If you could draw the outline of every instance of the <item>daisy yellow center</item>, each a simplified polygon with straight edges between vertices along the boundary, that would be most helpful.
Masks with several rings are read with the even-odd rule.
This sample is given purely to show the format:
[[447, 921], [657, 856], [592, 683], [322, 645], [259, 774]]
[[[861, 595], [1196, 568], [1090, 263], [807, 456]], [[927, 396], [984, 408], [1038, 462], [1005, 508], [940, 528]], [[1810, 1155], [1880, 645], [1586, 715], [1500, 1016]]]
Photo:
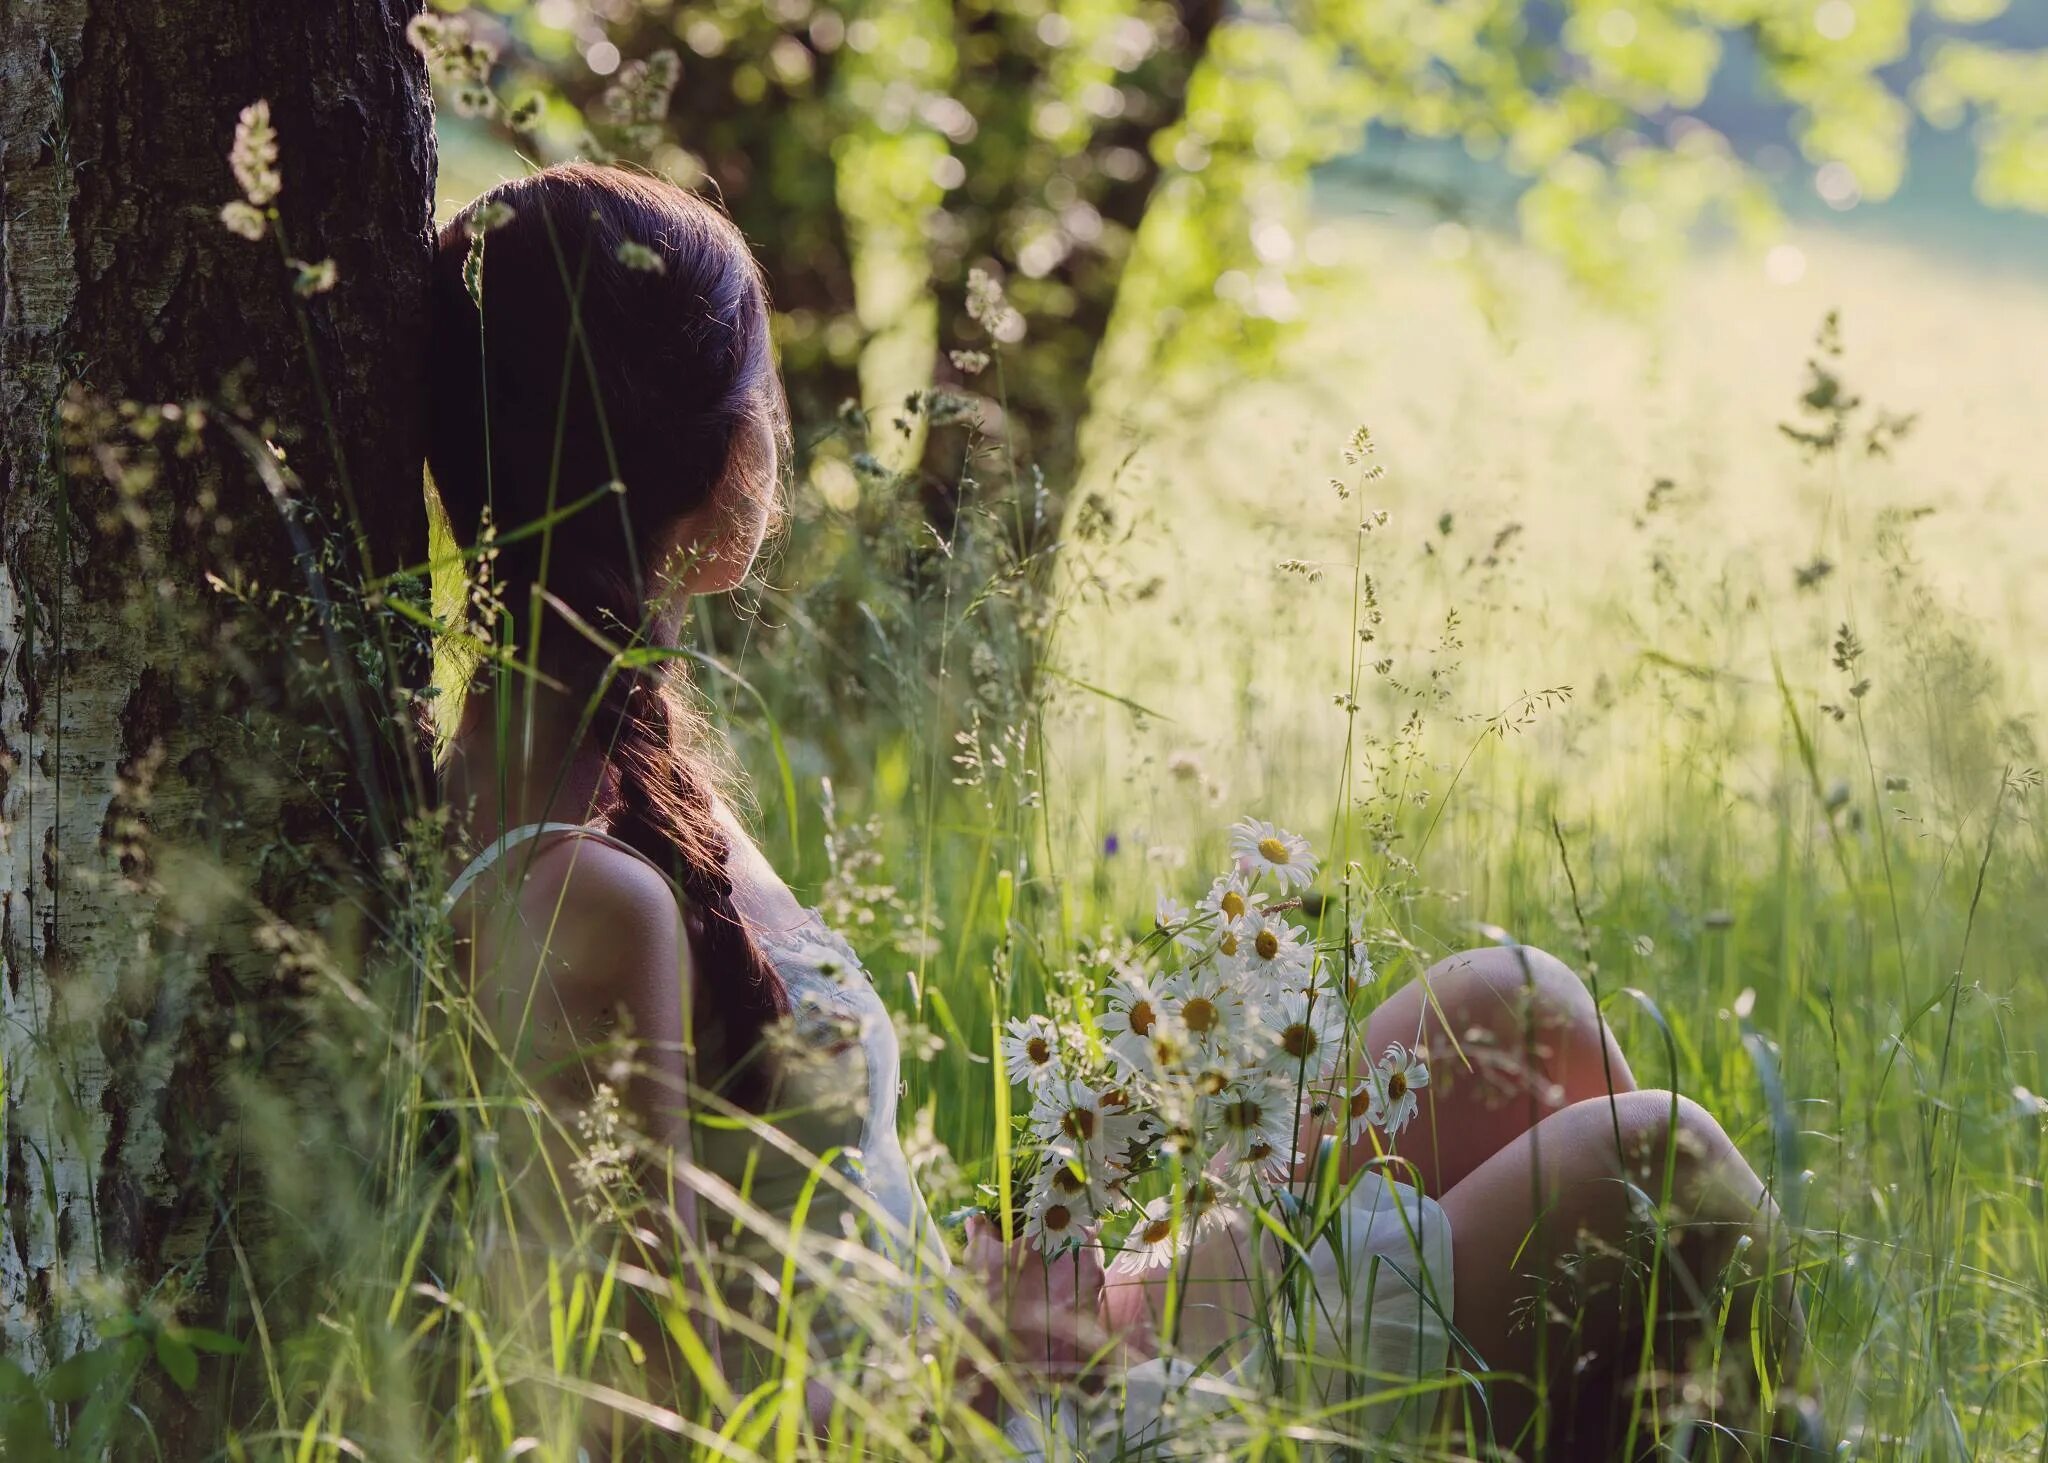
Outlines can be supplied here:
[[1219, 943], [1219, 951], [1226, 956], [1233, 956], [1237, 953], [1239, 942], [1235, 932], [1225, 930]]
[[1047, 1207], [1043, 1215], [1043, 1227], [1049, 1231], [1062, 1231], [1070, 1226], [1072, 1218], [1071, 1211], [1064, 1205], [1054, 1204]]
[[1142, 999], [1133, 1003], [1128, 1012], [1128, 1022], [1130, 1031], [1140, 1036], [1148, 1035], [1156, 1021], [1156, 1015], [1150, 1002]]
[[1104, 1109], [1121, 1109], [1128, 1106], [1129, 1096], [1123, 1088], [1112, 1088], [1100, 1093], [1098, 1100], [1098, 1106]]
[[1250, 1099], [1243, 1099], [1226, 1105], [1223, 1111], [1223, 1120], [1228, 1126], [1242, 1130], [1256, 1128], [1264, 1116], [1262, 1105]]
[[1269, 836], [1260, 840], [1258, 850], [1262, 857], [1272, 864], [1288, 864], [1291, 860], [1291, 852], [1287, 845], [1277, 838]]
[[1271, 960], [1277, 955], [1281, 944], [1278, 938], [1270, 929], [1261, 929], [1255, 940], [1255, 948], [1262, 959]]
[[1062, 1131], [1068, 1138], [1083, 1142], [1089, 1141], [1095, 1134], [1097, 1121], [1095, 1111], [1084, 1107], [1074, 1107], [1067, 1110], [1061, 1120]]
[[1083, 1181], [1070, 1166], [1064, 1165], [1054, 1170], [1051, 1180], [1052, 1186], [1069, 1195], [1079, 1193], [1084, 1186]]
[[1222, 913], [1232, 919], [1241, 918], [1247, 908], [1241, 894], [1234, 890], [1229, 890], [1224, 893], [1219, 901], [1219, 907]]
[[1370, 1089], [1362, 1087], [1352, 1094], [1348, 1103], [1348, 1116], [1354, 1120], [1367, 1116], [1372, 1106]]
[[1207, 1096], [1213, 1096], [1224, 1090], [1229, 1081], [1227, 1074], [1212, 1069], [1202, 1072], [1197, 1081], [1197, 1090]]
[[1026, 1057], [1033, 1065], [1045, 1065], [1051, 1061], [1052, 1051], [1050, 1042], [1042, 1036], [1034, 1036], [1027, 1041], [1025, 1048]]
[[1182, 1020], [1191, 1032], [1204, 1033], [1213, 1029], [1217, 1022], [1219, 1012], [1212, 1001], [1198, 996], [1188, 1000], [1182, 1008]]
[[1282, 1034], [1281, 1043], [1286, 1055], [1298, 1059], [1305, 1059], [1314, 1054], [1319, 1042], [1315, 1032], [1306, 1023], [1298, 1022], [1287, 1027]]
[[1273, 1156], [1276, 1150], [1273, 1144], [1263, 1137], [1256, 1137], [1247, 1144], [1246, 1152], [1248, 1158], [1256, 1162], [1265, 1160]]
[[1162, 1217], [1147, 1222], [1140, 1231], [1140, 1238], [1146, 1245], [1155, 1245], [1163, 1242], [1171, 1235], [1172, 1227], [1170, 1219]]
[[1406, 1095], [1409, 1090], [1408, 1080], [1404, 1072], [1397, 1070], [1389, 1074], [1386, 1080], [1387, 1095], [1390, 1101], [1397, 1101]]

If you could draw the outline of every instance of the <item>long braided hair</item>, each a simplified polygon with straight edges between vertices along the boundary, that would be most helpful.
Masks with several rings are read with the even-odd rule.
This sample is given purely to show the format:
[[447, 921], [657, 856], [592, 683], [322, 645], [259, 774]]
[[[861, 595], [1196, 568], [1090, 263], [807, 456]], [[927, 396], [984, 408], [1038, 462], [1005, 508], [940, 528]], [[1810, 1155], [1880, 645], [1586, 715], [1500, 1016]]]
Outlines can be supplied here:
[[639, 643], [666, 627], [661, 579], [676, 566], [678, 520], [739, 494], [775, 496], [778, 448], [788, 439], [787, 407], [771, 353], [766, 285], [736, 226], [706, 201], [673, 185], [619, 169], [570, 163], [503, 184], [474, 201], [441, 232], [433, 278], [431, 471], [459, 541], [471, 544], [490, 522], [504, 534], [493, 567], [498, 596], [514, 618], [545, 602], [552, 612], [539, 643], [539, 669], [568, 688], [574, 705], [596, 704], [584, 735], [605, 756], [598, 811], [611, 832], [671, 872], [682, 889], [695, 975], [693, 1019], [705, 1085], [722, 1084], [731, 1100], [758, 1108], [767, 1090], [755, 1053], [764, 1027], [789, 1011], [788, 992], [734, 908], [726, 839], [714, 812], [707, 728], [659, 659], [615, 660], [576, 627], [570, 615], [617, 643]]

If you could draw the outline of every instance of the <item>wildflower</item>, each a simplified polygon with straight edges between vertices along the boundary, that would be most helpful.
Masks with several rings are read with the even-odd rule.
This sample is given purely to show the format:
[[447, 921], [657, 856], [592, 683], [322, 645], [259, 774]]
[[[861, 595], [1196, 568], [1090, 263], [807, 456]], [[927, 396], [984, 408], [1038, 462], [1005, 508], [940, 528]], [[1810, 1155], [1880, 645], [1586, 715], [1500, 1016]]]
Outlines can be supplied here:
[[281, 190], [282, 180], [277, 168], [278, 154], [277, 135], [272, 125], [268, 100], [260, 99], [241, 109], [229, 158], [230, 165], [247, 203], [258, 209], [273, 201]]
[[224, 205], [219, 214], [222, 224], [234, 234], [251, 241], [261, 241], [267, 230], [267, 221], [262, 211], [245, 201], [237, 199]]
[[425, 57], [431, 60], [440, 51], [450, 43], [449, 27], [443, 18], [433, 12], [429, 11], [414, 16], [407, 24], [406, 31], [409, 43]]
[[963, 376], [972, 377], [977, 375], [987, 368], [990, 358], [986, 353], [978, 350], [955, 350], [949, 352], [949, 358], [952, 364]]
[[970, 319], [981, 326], [994, 340], [1012, 344], [1024, 337], [1024, 323], [1022, 317], [1007, 301], [1001, 284], [983, 268], [970, 269], [966, 285], [966, 307]]
[[1101, 1094], [1084, 1082], [1073, 1078], [1055, 1078], [1037, 1090], [1031, 1117], [1034, 1130], [1054, 1153], [1082, 1164], [1084, 1170], [1118, 1168], [1138, 1127], [1126, 1103], [1115, 1101], [1105, 1104]]
[[1007, 1074], [1012, 1083], [1025, 1085], [1037, 1091], [1058, 1073], [1059, 1041], [1057, 1030], [1049, 1019], [1040, 1014], [1013, 1019], [1007, 1023], [1003, 1052]]
[[1169, 1265], [1179, 1253], [1181, 1228], [1175, 1221], [1170, 1196], [1161, 1196], [1147, 1202], [1126, 1236], [1121, 1250], [1108, 1267], [1110, 1273], [1121, 1275], [1136, 1274]]
[[1142, 1067], [1151, 1055], [1151, 1039], [1162, 1012], [1162, 1002], [1142, 975], [1132, 972], [1120, 972], [1105, 994], [1105, 1008], [1097, 1023], [1108, 1040], [1111, 1051], [1134, 1067]]
[[1246, 917], [1240, 928], [1240, 958], [1247, 977], [1262, 982], [1269, 991], [1305, 986], [1313, 964], [1314, 947], [1302, 941], [1300, 929], [1283, 919], [1261, 913]]
[[1023, 1237], [1043, 1254], [1051, 1256], [1079, 1246], [1085, 1238], [1084, 1221], [1079, 1211], [1048, 1190], [1034, 1194], [1026, 1210]]
[[1281, 1074], [1321, 1075], [1333, 1059], [1345, 1026], [1345, 1013], [1341, 1004], [1326, 995], [1290, 992], [1281, 996], [1262, 1016], [1268, 1042], [1265, 1055], [1266, 1066]]
[[617, 246], [616, 256], [620, 264], [631, 270], [659, 275], [665, 273], [665, 265], [661, 256], [652, 247], [633, 241], [623, 241]]
[[1345, 1101], [1345, 1142], [1348, 1147], [1358, 1144], [1372, 1128], [1382, 1126], [1384, 1113], [1377, 1085], [1368, 1077], [1360, 1080]]
[[578, 1117], [578, 1129], [584, 1145], [572, 1164], [572, 1172], [584, 1191], [583, 1198], [592, 1211], [601, 1214], [607, 1206], [607, 1192], [628, 1180], [634, 1149], [629, 1135], [624, 1134], [618, 1093], [609, 1082], [598, 1082], [593, 1092], [591, 1106]]
[[1279, 1084], [1262, 1076], [1255, 1076], [1224, 1091], [1216, 1107], [1222, 1154], [1249, 1176], [1263, 1180], [1283, 1180], [1293, 1167], [1297, 1120], [1294, 1100]]
[[1097, 1185], [1073, 1163], [1056, 1161], [1046, 1164], [1034, 1177], [1030, 1187], [1028, 1203], [1034, 1209], [1055, 1202], [1069, 1210], [1076, 1227], [1094, 1222], [1098, 1214]]
[[1232, 1045], [1247, 1035], [1248, 1015], [1243, 991], [1236, 981], [1212, 964], [1203, 964], [1178, 974], [1167, 982], [1166, 993], [1170, 1011], [1189, 1042], [1210, 1057], [1228, 1052]]
[[1189, 908], [1178, 900], [1162, 892], [1157, 898], [1155, 905], [1155, 928], [1163, 933], [1169, 933], [1175, 942], [1186, 948], [1198, 949], [1202, 942], [1202, 934], [1189, 928], [1193, 917]]
[[1373, 1120], [1391, 1137], [1397, 1136], [1415, 1116], [1419, 1108], [1417, 1089], [1427, 1086], [1430, 1078], [1426, 1050], [1419, 1048], [1411, 1051], [1398, 1042], [1390, 1044], [1364, 1082], [1372, 1087], [1379, 1113]]
[[1235, 922], [1266, 901], [1266, 895], [1251, 891], [1248, 879], [1242, 874], [1234, 872], [1217, 877], [1213, 882], [1210, 891], [1197, 902], [1197, 910], [1212, 917], [1219, 927]]
[[1232, 826], [1232, 852], [1252, 876], [1270, 872], [1284, 889], [1305, 888], [1313, 879], [1318, 863], [1305, 839], [1279, 828], [1267, 821], [1247, 818]]
[[324, 293], [332, 289], [338, 280], [338, 270], [334, 260], [330, 258], [315, 263], [294, 259], [289, 262], [294, 272], [293, 290], [302, 298]]
[[1362, 913], [1350, 925], [1346, 947], [1349, 962], [1346, 974], [1346, 995], [1352, 995], [1377, 980], [1377, 972], [1369, 953]]

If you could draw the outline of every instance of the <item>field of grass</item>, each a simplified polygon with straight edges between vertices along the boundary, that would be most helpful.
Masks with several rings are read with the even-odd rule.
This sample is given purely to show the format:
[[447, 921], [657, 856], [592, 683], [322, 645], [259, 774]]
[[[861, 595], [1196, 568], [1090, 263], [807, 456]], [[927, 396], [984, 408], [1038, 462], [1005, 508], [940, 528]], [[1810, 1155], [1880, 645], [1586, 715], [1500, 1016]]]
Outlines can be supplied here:
[[[1034, 1010], [1101, 927], [1139, 928], [1160, 889], [1192, 897], [1219, 863], [1222, 828], [1247, 812], [1309, 831], [1334, 864], [1356, 859], [1388, 984], [1496, 929], [1556, 951], [1592, 977], [1641, 1074], [1695, 1096], [1718, 1114], [1801, 1226], [1813, 1370], [1830, 1424], [1860, 1458], [2048, 1456], [2048, 1202], [2044, 1192], [2048, 920], [2036, 774], [2048, 607], [2048, 505], [2032, 440], [2048, 396], [2020, 361], [2048, 332], [2048, 290], [1835, 235], [1801, 237], [1804, 277], [1774, 285], [1750, 256], [1703, 259], [1647, 322], [1596, 311], [1511, 249], [1441, 262], [1424, 233], [1342, 223], [1347, 283], [1307, 303], [1311, 325], [1274, 380], [1193, 382], [1167, 401], [1135, 391], [1099, 410], [1095, 481], [1113, 524], [1073, 550], [1052, 663], [1061, 674], [1029, 788], [1044, 804], [1043, 847], [997, 843], [1052, 896], [994, 969], [1017, 976], [1006, 994], [971, 951], [995, 947], [979, 855], [989, 832], [924, 825], [942, 931], [926, 982], [967, 1031], [984, 1031], [989, 1002]], [[983, 1177], [994, 1104], [989, 1075], [955, 1048], [909, 1080], [970, 1177]], [[1354, 424], [1370, 428], [1384, 477], [1366, 482], [1342, 452]], [[1350, 633], [1362, 587], [1376, 606], [1370, 645]], [[1838, 311], [1839, 356], [1815, 351], [1828, 312]], [[1841, 385], [1813, 398], [1815, 361]], [[908, 797], [884, 821], [917, 826]]]
[[[1205, 890], [1232, 821], [1249, 813], [1303, 831], [1325, 857], [1324, 910], [1349, 890], [1388, 990], [1445, 952], [1506, 937], [1552, 949], [1590, 978], [1643, 1080], [1677, 1087], [1717, 1113], [1796, 1224], [1812, 1388], [1855, 1459], [2048, 1459], [2047, 920], [2035, 735], [2048, 668], [2048, 513], [2032, 438], [2048, 400], [2029, 353], [2048, 333], [2048, 289], [1822, 235], [1802, 238], [1804, 278], [1771, 285], [1753, 258], [1711, 257], [1688, 269], [1652, 320], [1604, 315], [1512, 248], [1478, 238], [1455, 260], [1424, 230], [1336, 220], [1337, 281], [1302, 301], [1307, 325], [1270, 378], [1138, 380], [1099, 401], [1045, 618], [1002, 551], [1019, 501], [969, 499], [941, 551], [914, 501], [851, 474], [798, 486], [791, 542], [742, 607], [702, 625], [700, 682], [752, 775], [759, 837], [777, 868], [855, 942], [902, 1027], [906, 1148], [942, 1217], [997, 1199], [1015, 1172], [1015, 1099], [988, 1053], [1002, 1019], [1087, 996], [1108, 948], [1151, 929], [1155, 895]], [[952, 1354], [807, 1355], [716, 1423], [669, 1412], [616, 1318], [625, 1289], [653, 1292], [687, 1353], [680, 1296], [607, 1226], [606, 1187], [579, 1164], [538, 1204], [507, 1155], [548, 1123], [484, 1036], [428, 907], [400, 964], [325, 982], [304, 1059], [328, 1080], [241, 1095], [268, 1225], [224, 1226], [247, 1288], [230, 1320], [244, 1351], [218, 1363], [227, 1412], [260, 1420], [221, 1444], [225, 1457], [569, 1457], [612, 1408], [650, 1423], [670, 1455], [959, 1457], [997, 1451], [951, 1381]], [[840, 1425], [829, 1443], [805, 1435], [800, 1386], [835, 1373]], [[565, 1217], [597, 1246], [573, 1257], [529, 1244]], [[550, 1140], [606, 1139], [598, 1112]], [[427, 828], [420, 867], [439, 864], [441, 828]], [[1302, 1454], [1275, 1434], [1263, 1456]]]

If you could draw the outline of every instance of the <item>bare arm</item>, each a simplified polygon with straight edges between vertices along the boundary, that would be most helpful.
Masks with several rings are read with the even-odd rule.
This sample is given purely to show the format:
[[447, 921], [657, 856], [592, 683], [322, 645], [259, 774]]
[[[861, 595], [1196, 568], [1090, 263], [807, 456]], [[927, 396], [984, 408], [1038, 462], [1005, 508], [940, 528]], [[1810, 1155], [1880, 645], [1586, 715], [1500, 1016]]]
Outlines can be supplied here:
[[[598, 1212], [604, 1221], [590, 1243], [601, 1256], [616, 1243], [621, 1260], [654, 1277], [675, 1276], [714, 1365], [720, 1352], [689, 1258], [702, 1253], [695, 1195], [673, 1175], [690, 1161], [690, 1063], [686, 1043], [692, 972], [674, 893], [656, 870], [629, 854], [589, 838], [561, 838], [541, 849], [527, 867], [517, 897], [518, 920], [480, 919], [477, 994], [495, 1033], [543, 1108], [544, 1145], [559, 1194], [532, 1194], [537, 1205], [557, 1205], [570, 1223]], [[660, 1314], [665, 1298], [643, 1288], [628, 1288], [626, 1330], [647, 1357], [647, 1376], [622, 1389], [684, 1412], [695, 1383]], [[611, 1166], [595, 1163], [579, 1125], [601, 1111], [600, 1089], [617, 1097], [619, 1137], [631, 1146], [630, 1158]]]

